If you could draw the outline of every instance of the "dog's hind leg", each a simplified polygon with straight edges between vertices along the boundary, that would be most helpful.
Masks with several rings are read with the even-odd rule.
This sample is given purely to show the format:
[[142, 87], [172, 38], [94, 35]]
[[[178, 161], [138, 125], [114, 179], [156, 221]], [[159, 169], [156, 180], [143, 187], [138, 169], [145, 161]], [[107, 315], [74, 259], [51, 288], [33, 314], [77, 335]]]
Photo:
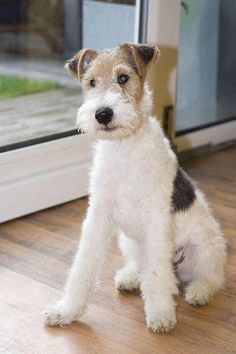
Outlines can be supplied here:
[[194, 267], [192, 270], [192, 279], [187, 286], [185, 290], [185, 298], [187, 302], [194, 306], [204, 305], [208, 303], [213, 295], [224, 285], [224, 267], [226, 260], [226, 249], [224, 241], [220, 238], [215, 240], [215, 242], [207, 243], [200, 245], [196, 245], [194, 252]]
[[193, 247], [192, 264], [191, 275], [189, 283], [185, 290], [185, 298], [187, 302], [195, 306], [203, 305], [209, 302], [211, 298], [224, 284], [224, 268], [227, 256], [226, 251], [226, 244], [221, 232], [220, 227], [211, 214], [209, 208], [202, 208], [200, 209], [195, 208], [192, 223], [196, 225], [190, 237], [190, 241]]
[[139, 288], [140, 283], [139, 282], [139, 273], [141, 258], [142, 258], [141, 251], [140, 242], [132, 239], [127, 238], [122, 232], [119, 237], [119, 246], [124, 257], [126, 262], [126, 265], [116, 273], [115, 280], [116, 288], [121, 291], [133, 291]]
[[177, 270], [178, 278], [182, 281], [188, 284], [185, 289], [185, 300], [193, 306], [203, 305], [209, 302], [211, 298], [224, 284], [224, 267], [227, 259], [226, 244], [219, 225], [213, 216], [202, 192], [196, 189], [196, 199], [189, 209], [174, 215], [176, 228], [176, 237], [175, 241], [184, 248], [184, 261], [178, 266]]

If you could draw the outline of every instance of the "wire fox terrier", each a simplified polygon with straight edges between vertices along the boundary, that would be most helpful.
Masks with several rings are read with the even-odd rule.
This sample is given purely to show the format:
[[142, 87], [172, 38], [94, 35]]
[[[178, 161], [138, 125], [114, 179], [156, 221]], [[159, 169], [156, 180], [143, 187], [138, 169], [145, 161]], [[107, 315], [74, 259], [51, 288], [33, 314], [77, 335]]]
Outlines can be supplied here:
[[192, 182], [186, 173], [180, 168], [176, 157], [157, 120], [151, 116], [152, 100], [146, 80], [147, 73], [151, 65], [157, 61], [159, 50], [154, 46], [125, 43], [119, 47], [98, 52], [91, 49], [84, 49], [78, 52], [66, 65], [68, 72], [81, 81], [86, 101], [78, 110], [77, 123], [81, 130], [96, 138], [95, 152], [90, 184], [90, 203], [82, 229], [82, 238], [65, 289], [63, 299], [45, 311], [45, 324], [50, 325], [65, 325], [77, 320], [82, 316], [88, 304], [99, 271], [106, 256], [106, 250], [113, 235], [119, 232], [119, 244], [126, 261], [125, 267], [118, 271], [115, 277], [116, 288], [122, 291], [130, 291], [140, 288], [144, 301], [147, 326], [156, 332], [166, 332], [176, 325], [176, 306], [174, 298], [178, 293], [178, 280], [186, 282], [185, 300], [192, 305], [204, 305], [224, 285], [224, 267], [226, 260], [226, 244], [218, 224], [212, 215], [203, 194]]

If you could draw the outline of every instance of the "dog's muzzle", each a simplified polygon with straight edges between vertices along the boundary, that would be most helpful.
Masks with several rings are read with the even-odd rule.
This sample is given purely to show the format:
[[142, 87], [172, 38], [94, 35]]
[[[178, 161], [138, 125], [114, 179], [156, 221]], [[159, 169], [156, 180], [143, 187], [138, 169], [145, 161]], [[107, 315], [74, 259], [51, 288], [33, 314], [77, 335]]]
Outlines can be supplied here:
[[101, 124], [107, 125], [111, 122], [113, 114], [113, 112], [111, 108], [107, 107], [101, 107], [103, 108], [99, 108], [95, 113], [95, 117], [97, 121]]

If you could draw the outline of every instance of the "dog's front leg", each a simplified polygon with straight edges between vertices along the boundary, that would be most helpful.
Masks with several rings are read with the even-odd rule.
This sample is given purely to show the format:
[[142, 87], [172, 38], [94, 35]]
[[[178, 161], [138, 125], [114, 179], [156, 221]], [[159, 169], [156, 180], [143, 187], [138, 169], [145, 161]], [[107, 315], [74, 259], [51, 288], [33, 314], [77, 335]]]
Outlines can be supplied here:
[[141, 288], [145, 304], [145, 309], [147, 326], [156, 332], [164, 332], [169, 330], [175, 326], [176, 322], [176, 317], [174, 295], [178, 293], [177, 282], [172, 265], [172, 247], [170, 227], [170, 217], [167, 215], [163, 217], [163, 213], [159, 218], [154, 215], [147, 228], [147, 234], [145, 238], [145, 258], [143, 270], [141, 277]]
[[45, 317], [45, 324], [50, 325], [59, 325], [63, 326], [79, 319], [84, 312], [95, 284], [97, 274], [104, 260], [108, 243], [112, 235], [112, 230], [111, 219], [99, 212], [99, 210], [90, 208], [82, 228], [82, 235], [78, 250], [72, 267], [67, 282], [62, 300], [56, 303], [55, 305], [48, 307], [44, 313]]

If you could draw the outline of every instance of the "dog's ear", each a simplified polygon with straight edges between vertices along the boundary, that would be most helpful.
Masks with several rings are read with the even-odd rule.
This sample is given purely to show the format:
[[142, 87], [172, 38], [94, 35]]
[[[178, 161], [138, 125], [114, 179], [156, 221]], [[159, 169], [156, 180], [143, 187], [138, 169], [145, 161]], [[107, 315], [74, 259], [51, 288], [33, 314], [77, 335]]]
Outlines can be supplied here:
[[77, 79], [83, 80], [82, 79], [83, 75], [90, 65], [92, 60], [94, 60], [98, 54], [95, 50], [91, 49], [82, 49], [71, 59], [66, 62], [65, 67], [70, 74]]
[[152, 64], [157, 62], [159, 55], [160, 57], [160, 52], [158, 48], [156, 46], [144, 44], [139, 44], [125, 43], [120, 46], [128, 55], [129, 60], [130, 60], [132, 65], [134, 66], [135, 65], [137, 71], [140, 76], [145, 76]]

